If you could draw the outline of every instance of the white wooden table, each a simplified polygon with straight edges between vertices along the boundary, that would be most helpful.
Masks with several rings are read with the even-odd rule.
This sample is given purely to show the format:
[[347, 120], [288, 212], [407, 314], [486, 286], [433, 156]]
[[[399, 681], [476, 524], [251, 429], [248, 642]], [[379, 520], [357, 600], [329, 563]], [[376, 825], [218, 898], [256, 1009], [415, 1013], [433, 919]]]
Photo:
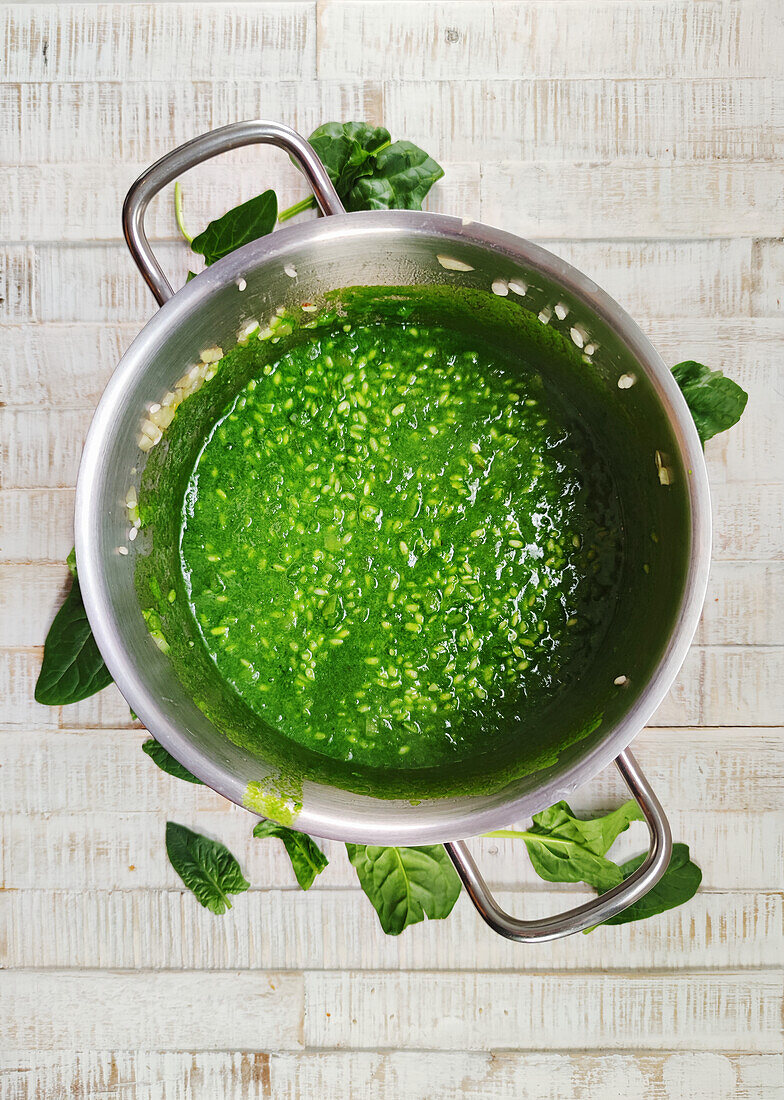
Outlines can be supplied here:
[[[0, 315], [3, 321], [0, 402], [0, 1098], [391, 1098], [784, 1098], [781, 1027], [784, 950], [784, 627], [783, 356], [784, 196], [784, 36], [781, 0], [524, 0], [520, 2], [331, 2], [175, 5], [5, 4], [0, 9]], [[281, 120], [307, 133], [322, 121], [363, 118], [423, 145], [447, 168], [430, 204], [539, 239], [589, 273], [631, 310], [670, 362], [692, 357], [725, 369], [751, 393], [743, 424], [707, 447], [716, 525], [713, 577], [700, 631], [673, 692], [635, 747], [674, 823], [705, 873], [703, 889], [690, 905], [654, 920], [539, 947], [511, 946], [487, 931], [462, 898], [452, 917], [385, 938], [339, 845], [326, 845], [334, 861], [307, 895], [299, 892], [279, 843], [251, 841], [249, 817], [215, 795], [167, 778], [139, 750], [144, 735], [113, 688], [81, 705], [49, 710], [32, 702], [43, 638], [65, 588], [76, 468], [89, 414], [121, 352], [154, 309], [121, 243], [119, 212], [124, 192], [139, 170], [175, 144], [213, 126], [256, 115]], [[236, 852], [254, 886], [222, 920], [199, 908], [167, 864], [162, 833], [169, 817], [222, 838]], [[288, 202], [304, 194], [298, 176], [278, 153], [247, 150], [201, 169], [185, 181], [186, 218], [192, 227], [270, 185]], [[481, 858], [510, 908], [540, 915], [577, 895], [539, 882], [511, 843], [485, 841]], [[181, 281], [187, 266], [168, 195], [154, 211], [153, 230], [164, 260]], [[576, 809], [610, 808], [623, 794], [609, 771], [574, 798]], [[643, 847], [638, 826], [626, 850]]]

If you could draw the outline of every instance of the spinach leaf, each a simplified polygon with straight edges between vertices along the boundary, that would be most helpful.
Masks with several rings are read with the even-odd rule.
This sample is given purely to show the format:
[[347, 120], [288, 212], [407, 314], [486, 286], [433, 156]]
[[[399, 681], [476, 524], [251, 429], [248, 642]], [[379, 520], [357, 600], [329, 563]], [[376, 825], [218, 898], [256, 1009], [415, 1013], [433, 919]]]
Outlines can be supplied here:
[[500, 830], [485, 835], [496, 837], [509, 837], [523, 839], [533, 866], [540, 878], [553, 882], [585, 882], [603, 893], [622, 882], [622, 872], [616, 863], [604, 857], [620, 833], [626, 830], [631, 821], [643, 819], [636, 801], [629, 800], [616, 810], [599, 818], [579, 820], [564, 800], [533, 816], [532, 828], [526, 831]]
[[[390, 131], [361, 122], [330, 122], [317, 127], [308, 140], [324, 164], [341, 200], [349, 211], [395, 208], [418, 209], [432, 186], [444, 174], [442, 168], [424, 151], [408, 141], [391, 142]], [[276, 220], [283, 222], [317, 205], [315, 198], [311, 195], [277, 214], [277, 198], [273, 191], [267, 191], [209, 224], [206, 230], [191, 240], [183, 224], [181, 189], [175, 183], [175, 214], [180, 231], [195, 252], [203, 254], [208, 266], [242, 245], [272, 231]], [[187, 281], [194, 277], [189, 271]]]
[[274, 191], [269, 190], [232, 209], [220, 218], [210, 222], [206, 229], [194, 238], [191, 247], [194, 252], [203, 254], [208, 266], [245, 244], [270, 233], [276, 224], [277, 216], [277, 198]]
[[69, 552], [66, 561], [67, 566], [73, 578], [77, 578], [77, 569], [75, 555], [75, 547]]
[[94, 640], [81, 595], [78, 578], [74, 577], [70, 592], [55, 618], [46, 638], [42, 665], [35, 688], [35, 700], [42, 704], [54, 706], [78, 702], [98, 692], [113, 681]]
[[322, 851], [308, 835], [291, 829], [285, 826], [269, 820], [260, 820], [252, 831], [255, 838], [275, 837], [281, 839], [290, 858], [298, 883], [303, 890], [308, 890], [316, 878], [326, 867], [329, 861]]
[[597, 818], [585, 819], [577, 818], [567, 803], [562, 800], [545, 810], [533, 816], [532, 832], [545, 832], [582, 841], [594, 854], [605, 855], [620, 834], [627, 829], [630, 822], [644, 819], [636, 800], [629, 800], [613, 811]]
[[[645, 896], [625, 910], [604, 922], [607, 925], [618, 925], [642, 920], [681, 905], [693, 898], [701, 882], [702, 876], [700, 868], [690, 860], [690, 854], [688, 846], [682, 843], [674, 844], [669, 865], [661, 879]], [[646, 857], [646, 852], [621, 865], [621, 870], [624, 881], [640, 866]]]
[[155, 740], [151, 738], [142, 744], [142, 749], [154, 762], [160, 769], [174, 777], [193, 784], [202, 785], [202, 781], [187, 770], [161, 745]]
[[[444, 174], [442, 168], [424, 151], [408, 141], [391, 142], [390, 134], [385, 128], [375, 128], [360, 122], [324, 124], [311, 134], [309, 141], [326, 167], [341, 200], [349, 211], [396, 208], [419, 209], [430, 188]], [[286, 217], [296, 209], [292, 208], [280, 217]], [[305, 207], [297, 203], [296, 212]]]
[[204, 907], [219, 915], [232, 907], [228, 895], [246, 891], [250, 885], [243, 875], [237, 860], [224, 845], [169, 820], [166, 824], [166, 846], [169, 859], [173, 868]]
[[443, 169], [424, 151], [408, 141], [398, 141], [379, 152], [375, 160], [373, 171], [358, 181], [349, 194], [347, 208], [352, 211], [359, 210], [396, 208], [420, 210], [425, 197], [435, 182], [443, 176]]
[[461, 882], [443, 846], [439, 845], [416, 847], [387, 847], [357, 844], [346, 844], [350, 860], [357, 872], [361, 887], [377, 911], [384, 933], [397, 936], [409, 925], [422, 921], [425, 915], [431, 919], [442, 919], [449, 915], [460, 893]]
[[[577, 819], [566, 802], [561, 801], [534, 816], [532, 828], [526, 831], [500, 830], [485, 834], [490, 837], [516, 837], [524, 840], [534, 868], [541, 877], [549, 881], [566, 882], [585, 881], [601, 894], [618, 885], [632, 874], [646, 858], [645, 853], [619, 866], [604, 856], [620, 834], [627, 829], [631, 821], [643, 819], [637, 802], [630, 800], [614, 811], [599, 818]], [[659, 883], [639, 901], [603, 924], [620, 924], [640, 920], [685, 903], [694, 895], [701, 881], [701, 870], [690, 861], [688, 846], [675, 843], [669, 867]]]
[[313, 131], [308, 140], [322, 161], [340, 197], [345, 203], [354, 185], [360, 177], [373, 173], [374, 155], [391, 143], [390, 133], [385, 129], [373, 127], [363, 122], [340, 123], [334, 122], [324, 124]]
[[713, 371], [696, 361], [685, 361], [673, 367], [672, 372], [686, 400], [703, 444], [715, 435], [732, 427], [740, 419], [748, 400], [748, 394], [738, 385], [719, 370]]

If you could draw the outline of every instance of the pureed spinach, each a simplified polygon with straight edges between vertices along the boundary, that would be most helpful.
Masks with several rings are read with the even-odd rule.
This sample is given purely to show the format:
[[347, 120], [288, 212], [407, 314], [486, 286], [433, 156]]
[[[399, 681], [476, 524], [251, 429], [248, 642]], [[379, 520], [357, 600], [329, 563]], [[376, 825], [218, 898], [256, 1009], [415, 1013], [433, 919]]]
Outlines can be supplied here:
[[[390, 321], [378, 324], [342, 323], [316, 334], [258, 370], [221, 411], [198, 456], [184, 496], [180, 554], [185, 596], [209, 656], [224, 679], [259, 718], [302, 746], [337, 760], [377, 768], [424, 768], [491, 752], [501, 716], [545, 705], [584, 666], [602, 643], [614, 606], [622, 553], [618, 502], [611, 475], [578, 420], [526, 365], [467, 334], [441, 328]], [[236, 368], [253, 356], [250, 347], [234, 352]]]

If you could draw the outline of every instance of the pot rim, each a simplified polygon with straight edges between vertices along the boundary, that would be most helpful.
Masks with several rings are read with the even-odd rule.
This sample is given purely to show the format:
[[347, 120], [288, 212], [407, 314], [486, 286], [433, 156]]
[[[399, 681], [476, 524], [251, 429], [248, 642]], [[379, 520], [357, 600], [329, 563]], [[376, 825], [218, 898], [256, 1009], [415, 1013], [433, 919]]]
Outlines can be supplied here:
[[[586, 275], [537, 244], [482, 223], [429, 212], [392, 210], [342, 214], [283, 228], [231, 253], [186, 284], [148, 321], [122, 357], [101, 398], [88, 431], [77, 480], [74, 524], [77, 564], [84, 603], [96, 642], [120, 691], [155, 739], [211, 788], [241, 806], [247, 784], [209, 758], [162, 711], [146, 687], [123, 640], [122, 626], [114, 617], [98, 545], [99, 520], [94, 510], [104, 442], [112, 433], [122, 396], [155, 344], [208, 297], [270, 260], [285, 259], [287, 251], [305, 242], [327, 248], [331, 239], [353, 233], [379, 237], [402, 232], [425, 237], [435, 236], [445, 244], [477, 246], [534, 269], [565, 288], [612, 328], [644, 369], [669, 420], [688, 479], [691, 544], [680, 607], [664, 651], [632, 707], [584, 756], [531, 792], [481, 805], [456, 808], [450, 822], [440, 819], [391, 823], [381, 818], [389, 800], [364, 798], [368, 811], [323, 810], [304, 803], [295, 823], [298, 829], [326, 839], [381, 844], [420, 844], [462, 839], [531, 815], [591, 779], [628, 746], [665, 698], [684, 660], [698, 623], [707, 586], [711, 543], [710, 495], [703, 449], [690, 411], [670, 370], [629, 314]], [[374, 820], [371, 809], [375, 804], [380, 809]]]

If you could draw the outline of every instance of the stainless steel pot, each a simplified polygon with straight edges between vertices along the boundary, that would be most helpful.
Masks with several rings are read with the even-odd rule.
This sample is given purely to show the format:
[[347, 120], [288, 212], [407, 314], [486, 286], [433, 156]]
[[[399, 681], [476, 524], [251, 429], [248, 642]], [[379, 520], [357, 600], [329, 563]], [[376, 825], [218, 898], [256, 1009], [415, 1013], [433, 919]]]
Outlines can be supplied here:
[[[647, 462], [662, 498], [650, 497], [665, 535], [675, 500], [686, 517], [682, 531], [671, 521], [677, 547], [650, 546], [659, 576], [629, 608], [617, 653], [633, 655], [658, 599], [667, 604], [671, 618], [646, 644], [654, 658], [648, 671], [617, 667], [627, 691], [611, 686], [605, 691], [608, 716], [596, 732], [564, 750], [555, 761], [491, 794], [409, 801], [377, 798], [306, 780], [294, 825], [317, 836], [355, 842], [410, 845], [443, 842], [482, 918], [501, 934], [523, 942], [554, 938], [585, 929], [621, 911], [648, 891], [666, 870], [672, 845], [665, 814], [627, 747], [666, 695], [687, 652], [704, 598], [710, 555], [709, 491], [702, 450], [690, 413], [669, 370], [630, 317], [586, 276], [538, 246], [488, 226], [438, 214], [397, 210], [346, 214], [322, 164], [306, 141], [288, 127], [250, 120], [207, 133], [165, 156], [135, 182], [122, 211], [127, 244], [161, 309], [144, 328], [120, 362], [98, 406], [85, 445], [77, 487], [75, 524], [77, 561], [84, 600], [97, 643], [120, 690], [155, 738], [202, 781], [234, 802], [247, 805], [248, 784], [276, 780], [258, 757], [229, 741], [196, 706], [149, 635], [134, 584], [134, 543], [129, 544], [125, 497], [145, 459], [138, 446], [140, 420], [208, 346], [230, 347], [247, 316], [269, 316], [276, 307], [344, 287], [444, 283], [487, 290], [499, 279], [526, 293], [519, 301], [582, 348], [586, 369], [614, 402], [625, 389], [629, 420], [640, 440], [660, 431], [664, 447], [625, 457], [621, 462]], [[648, 858], [626, 882], [598, 898], [558, 916], [532, 922], [515, 919], [498, 908], [462, 839], [525, 817], [563, 797], [613, 760], [641, 808], [651, 834]], [[258, 142], [280, 146], [300, 165], [326, 217], [282, 229], [231, 253], [174, 294], [143, 232], [145, 211], [154, 194], [191, 167], [223, 151]], [[675, 577], [674, 553], [683, 556], [684, 582]]]

